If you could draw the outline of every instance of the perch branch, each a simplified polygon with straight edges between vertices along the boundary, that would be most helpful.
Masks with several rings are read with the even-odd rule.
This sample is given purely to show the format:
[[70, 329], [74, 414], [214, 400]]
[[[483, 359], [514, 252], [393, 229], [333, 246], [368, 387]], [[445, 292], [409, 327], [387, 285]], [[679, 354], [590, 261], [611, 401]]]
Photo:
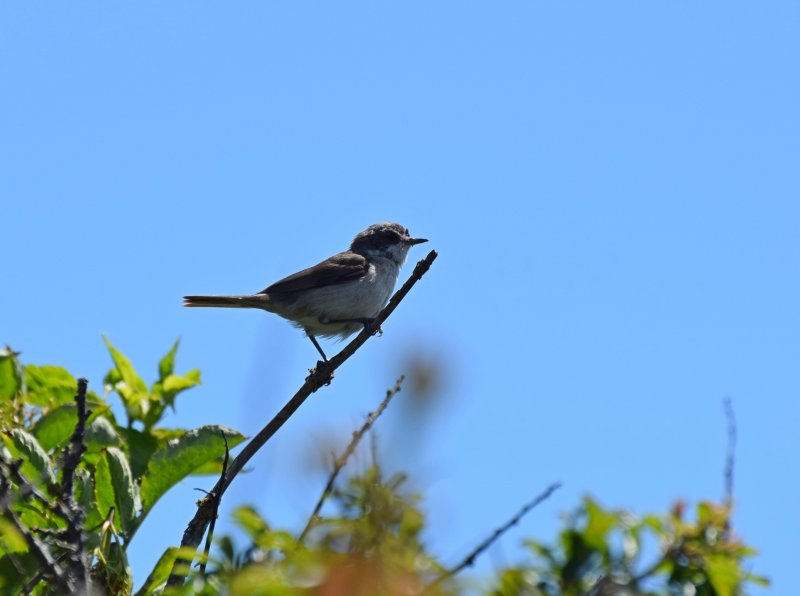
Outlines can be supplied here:
[[[330, 382], [333, 372], [352, 356], [367, 340], [379, 330], [381, 325], [391, 314], [419, 279], [426, 273], [437, 256], [436, 251], [431, 251], [425, 258], [417, 263], [410, 277], [394, 295], [386, 306], [372, 323], [367, 325], [344, 349], [328, 361], [319, 363], [296, 393], [262, 430], [254, 437], [232, 461], [225, 479], [220, 479], [211, 492], [222, 496], [233, 480], [246, 464], [255, 454], [285, 423], [312, 393]], [[197, 511], [187, 526], [182, 537], [181, 547], [197, 549], [210, 521], [213, 504], [213, 499], [207, 497], [199, 502]], [[183, 584], [184, 574], [178, 570], [188, 568], [189, 561], [179, 557], [174, 563], [167, 585], [174, 586]]]

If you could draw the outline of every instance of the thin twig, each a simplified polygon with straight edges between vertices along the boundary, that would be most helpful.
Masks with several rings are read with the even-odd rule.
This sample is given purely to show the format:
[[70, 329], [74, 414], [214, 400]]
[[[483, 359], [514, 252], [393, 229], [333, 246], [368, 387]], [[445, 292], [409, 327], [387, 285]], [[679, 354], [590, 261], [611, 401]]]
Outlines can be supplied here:
[[[218, 515], [218, 510], [221, 500], [221, 493], [211, 495], [213, 503], [212, 514], [206, 540], [203, 557], [200, 564], [200, 573], [204, 576], [212, 542], [216, 522]], [[224, 484], [226, 474], [229, 460], [229, 446], [224, 432], [221, 433], [225, 446], [225, 453], [219, 482]]]
[[543, 492], [523, 507], [519, 512], [503, 525], [497, 528], [492, 535], [487, 538], [483, 541], [464, 558], [460, 563], [446, 571], [425, 588], [428, 590], [435, 587], [441, 583], [457, 574], [467, 567], [472, 566], [478, 556], [486, 550], [501, 536], [512, 527], [518, 523], [528, 512], [550, 497], [553, 492], [560, 488], [561, 483], [554, 483]]
[[[9, 461], [0, 455], [0, 513], [13, 524], [27, 542], [29, 550], [38, 561], [41, 568], [40, 572], [42, 576], [52, 576], [56, 585], [61, 585], [73, 589], [74, 587], [50, 551], [49, 545], [42, 541], [22, 523], [12, 508], [12, 504], [20, 500], [24, 500], [28, 495], [35, 494], [47, 505], [52, 505], [19, 470], [23, 460]], [[12, 481], [16, 482], [18, 486], [12, 490]], [[53, 511], [57, 509], [53, 504]]]
[[298, 543], [302, 543], [318, 518], [323, 505], [332, 492], [337, 477], [358, 445], [363, 436], [368, 432], [376, 420], [381, 415], [395, 395], [400, 391], [404, 376], [400, 376], [393, 387], [387, 390], [385, 398], [374, 412], [370, 413], [361, 428], [354, 432], [350, 442], [344, 451], [333, 459], [333, 468], [329, 476], [328, 480], [306, 525], [297, 539]]
[[[37, 584], [46, 578], [46, 571], [40, 571], [37, 575], [30, 579], [21, 589], [21, 594], [28, 594], [32, 593]], [[61, 563], [68, 556], [68, 552], [63, 552], [56, 558], [56, 563]]]
[[[10, 462], [0, 459], [0, 466], [2, 469], [2, 474], [3, 482], [0, 482], [0, 510], [4, 509], [12, 504], [13, 502], [24, 501], [31, 496], [40, 501], [45, 508], [58, 514], [64, 517], [69, 513], [60, 501], [53, 502], [29, 481], [20, 471], [24, 459], [20, 459]], [[8, 490], [9, 484], [5, 483], [5, 478], [15, 481], [18, 485], [13, 492]]]
[[29, 531], [17, 516], [13, 509], [7, 508], [3, 513], [4, 517], [12, 523], [17, 530], [25, 539], [28, 544], [29, 549], [42, 567], [42, 573], [44, 577], [49, 575], [53, 577], [57, 586], [64, 586], [70, 593], [75, 591], [75, 586], [71, 579], [63, 571], [50, 551], [49, 546], [37, 538], [36, 535]]
[[725, 502], [730, 507], [733, 503], [734, 481], [735, 455], [735, 451], [737, 440], [737, 430], [735, 414], [733, 408], [731, 399], [727, 396], [724, 400], [724, 407], [727, 419], [728, 431], [728, 438], [725, 469], [724, 479], [725, 485]]
[[[431, 251], [425, 258], [417, 263], [410, 277], [396, 293], [371, 325], [367, 325], [344, 349], [328, 361], [319, 363], [296, 393], [262, 430], [249, 442], [230, 464], [229, 472], [224, 480], [218, 481], [212, 492], [221, 496], [244, 466], [255, 454], [285, 423], [313, 392], [330, 382], [333, 372], [352, 356], [380, 327], [419, 279], [426, 273], [437, 256], [436, 251]], [[211, 519], [212, 500], [208, 498], [201, 500], [194, 516], [183, 533], [181, 546], [196, 550]], [[190, 562], [180, 557], [174, 562], [167, 586], [182, 585], [184, 575], [179, 569], [187, 569]]]

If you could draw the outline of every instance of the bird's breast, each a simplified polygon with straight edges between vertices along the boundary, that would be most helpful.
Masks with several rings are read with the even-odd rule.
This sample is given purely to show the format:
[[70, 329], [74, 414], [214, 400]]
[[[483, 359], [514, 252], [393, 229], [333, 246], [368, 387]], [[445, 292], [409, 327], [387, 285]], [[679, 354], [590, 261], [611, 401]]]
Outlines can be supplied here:
[[376, 317], [387, 303], [394, 289], [399, 273], [399, 265], [388, 259], [377, 257], [371, 259], [365, 276], [353, 281], [311, 289], [296, 294], [290, 307], [276, 309], [276, 313], [293, 321], [315, 335], [322, 336], [347, 336], [361, 329], [360, 323], [324, 324], [319, 321], [336, 321], [356, 319], [367, 319]]

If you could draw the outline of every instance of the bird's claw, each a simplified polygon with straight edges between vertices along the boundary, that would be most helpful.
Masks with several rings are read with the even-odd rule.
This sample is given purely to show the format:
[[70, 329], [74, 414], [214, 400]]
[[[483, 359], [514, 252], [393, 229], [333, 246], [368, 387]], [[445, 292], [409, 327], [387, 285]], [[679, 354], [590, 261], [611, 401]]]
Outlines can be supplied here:
[[374, 319], [370, 319], [362, 321], [365, 329], [369, 331], [371, 336], [380, 335], [382, 336], [383, 332], [381, 326], [375, 322], [378, 320], [373, 318]]
[[329, 370], [330, 361], [318, 361], [316, 367], [308, 369], [310, 374], [305, 379], [305, 381], [309, 381], [313, 377], [320, 375], [323, 381], [322, 385], [326, 386], [330, 385], [334, 376], [333, 370]]

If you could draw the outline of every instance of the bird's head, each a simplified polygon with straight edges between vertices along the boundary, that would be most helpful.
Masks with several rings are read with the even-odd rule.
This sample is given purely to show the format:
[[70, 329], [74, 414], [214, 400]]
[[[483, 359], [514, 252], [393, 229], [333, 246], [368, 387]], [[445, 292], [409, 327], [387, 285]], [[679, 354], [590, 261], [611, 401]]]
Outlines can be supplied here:
[[379, 256], [393, 260], [399, 265], [403, 264], [409, 250], [413, 245], [427, 242], [427, 239], [415, 238], [411, 237], [407, 228], [397, 223], [379, 223], [371, 226], [357, 235], [351, 244], [350, 250], [366, 256]]

